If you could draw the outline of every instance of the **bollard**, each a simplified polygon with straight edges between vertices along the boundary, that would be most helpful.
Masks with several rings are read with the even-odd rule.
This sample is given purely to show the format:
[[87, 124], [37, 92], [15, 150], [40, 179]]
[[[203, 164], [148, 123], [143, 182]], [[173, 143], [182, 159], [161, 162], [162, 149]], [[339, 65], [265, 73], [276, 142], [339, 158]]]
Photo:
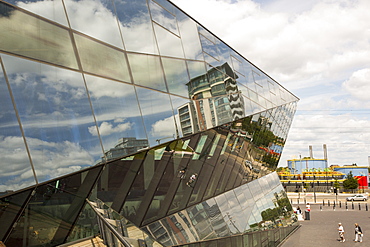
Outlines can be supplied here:
[[323, 206], [325, 206], [325, 203], [323, 199]]
[[339, 205], [341, 209], [341, 201], [339, 201]]
[[333, 207], [334, 212], [336, 209], [335, 204]]
[[334, 200], [334, 208], [336, 206], [336, 202]]
[[358, 207], [359, 205], [359, 210], [361, 210], [361, 204], [359, 202]]
[[306, 197], [304, 200], [304, 204], [308, 204], [306, 202]]
[[291, 204], [293, 204], [293, 200], [291, 198]]
[[297, 203], [299, 206], [299, 199], [297, 199]]
[[354, 209], [354, 204], [352, 200], [352, 209]]
[[328, 206], [330, 206], [330, 201], [328, 199]]
[[322, 205], [320, 205], [320, 209], [322, 212]]
[[368, 211], [368, 204], [366, 204], [366, 211]]

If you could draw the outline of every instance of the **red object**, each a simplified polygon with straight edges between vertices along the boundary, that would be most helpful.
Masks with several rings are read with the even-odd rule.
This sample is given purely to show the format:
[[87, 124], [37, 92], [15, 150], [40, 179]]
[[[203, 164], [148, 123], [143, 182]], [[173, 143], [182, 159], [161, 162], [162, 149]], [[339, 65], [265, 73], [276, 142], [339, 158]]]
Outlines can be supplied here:
[[368, 180], [366, 176], [355, 176], [355, 177], [358, 181], [359, 189], [368, 189]]

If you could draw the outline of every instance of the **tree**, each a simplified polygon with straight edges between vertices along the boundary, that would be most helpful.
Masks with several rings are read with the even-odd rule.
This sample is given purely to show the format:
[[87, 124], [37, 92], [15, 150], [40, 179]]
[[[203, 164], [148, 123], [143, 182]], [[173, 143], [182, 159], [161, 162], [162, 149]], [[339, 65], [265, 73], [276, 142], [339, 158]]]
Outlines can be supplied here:
[[350, 172], [347, 176], [347, 177], [343, 182], [343, 188], [346, 189], [352, 190], [352, 191], [358, 188], [358, 183], [357, 179], [354, 178], [352, 174], [352, 172]]

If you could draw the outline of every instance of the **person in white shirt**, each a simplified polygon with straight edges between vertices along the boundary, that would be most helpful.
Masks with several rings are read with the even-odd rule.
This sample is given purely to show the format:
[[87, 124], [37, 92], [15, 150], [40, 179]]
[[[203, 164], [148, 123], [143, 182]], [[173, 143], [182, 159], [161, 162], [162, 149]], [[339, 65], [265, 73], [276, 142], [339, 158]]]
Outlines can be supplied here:
[[345, 242], [344, 232], [344, 228], [341, 223], [338, 223], [338, 228], [339, 238], [340, 242]]

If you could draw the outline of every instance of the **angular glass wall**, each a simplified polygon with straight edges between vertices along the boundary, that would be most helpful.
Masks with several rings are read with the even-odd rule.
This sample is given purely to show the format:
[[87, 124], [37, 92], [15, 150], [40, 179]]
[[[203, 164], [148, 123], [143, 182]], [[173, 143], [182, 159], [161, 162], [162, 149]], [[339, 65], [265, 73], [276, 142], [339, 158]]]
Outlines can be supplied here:
[[[270, 213], [280, 206], [272, 206], [271, 201], [283, 199], [277, 190], [278, 199], [271, 192], [264, 177], [276, 169], [299, 99], [205, 28], [168, 1], [164, 0], [107, 1], [103, 0], [91, 1], [20, 1], [8, 0], [0, 2], [0, 96], [2, 100], [0, 107], [0, 195], [1, 205], [0, 222], [6, 222], [0, 236], [8, 246], [30, 246], [58, 244], [94, 234], [97, 230], [95, 218], [86, 208], [85, 199], [100, 199], [138, 227], [142, 227], [164, 245], [189, 243], [214, 237], [221, 238], [262, 228], [261, 221], [272, 221]], [[238, 191], [239, 186], [248, 186], [250, 193], [244, 194]], [[173, 224], [182, 228], [174, 231]], [[168, 233], [158, 236], [165, 228]]]
[[[193, 206], [148, 225], [141, 229], [156, 239], [162, 239], [161, 243], [167, 246], [179, 245], [194, 242], [201, 242], [212, 239], [229, 237], [235, 235], [247, 234], [251, 232], [295, 226], [297, 221], [284, 189], [281, 185], [277, 175], [274, 173], [249, 183]], [[160, 227], [161, 231], [156, 231]]]
[[[3, 162], [15, 164], [18, 172], [8, 172], [5, 164], [0, 167], [1, 172], [0, 185], [1, 191], [16, 190], [103, 162], [135, 153], [140, 150], [219, 126], [277, 106], [285, 105], [299, 100], [210, 32], [167, 1], [135, 1], [131, 3], [98, 1], [91, 2], [71, 1], [66, 2], [54, 1], [52, 6], [48, 1], [9, 1], [0, 3], [0, 29], [3, 41], [0, 47], [2, 99], [6, 102], [2, 106], [7, 115], [2, 115], [0, 124], [3, 147], [0, 151], [7, 159]], [[14, 159], [7, 150], [9, 146], [16, 151]], [[10, 146], [8, 140], [14, 140]]]

